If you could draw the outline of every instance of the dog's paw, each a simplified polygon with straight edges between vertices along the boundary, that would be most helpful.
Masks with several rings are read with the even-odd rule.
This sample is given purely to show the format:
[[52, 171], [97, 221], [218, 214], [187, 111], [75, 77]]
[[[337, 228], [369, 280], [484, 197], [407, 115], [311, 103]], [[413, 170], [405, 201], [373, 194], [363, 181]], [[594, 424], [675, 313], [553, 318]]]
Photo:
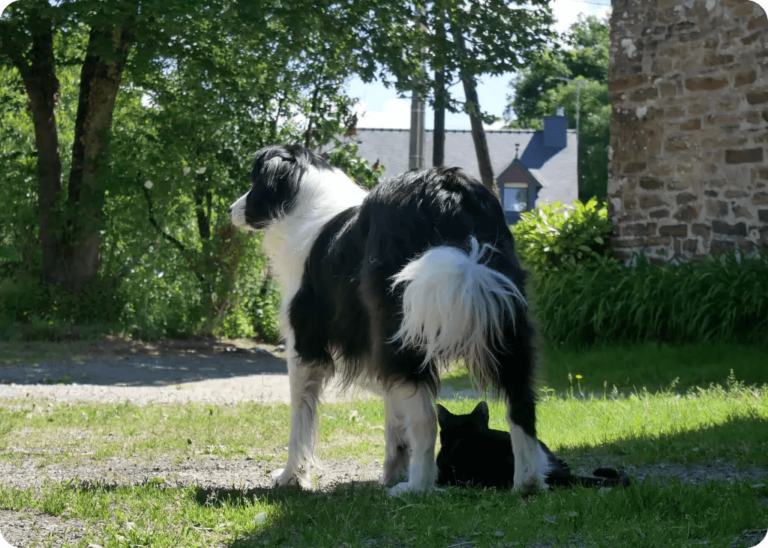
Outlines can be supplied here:
[[513, 489], [525, 496], [533, 494], [540, 490], [546, 490], [548, 486], [542, 477], [537, 475], [519, 476], [516, 473], [513, 482]]
[[308, 474], [304, 473], [294, 473], [292, 474], [286, 473], [285, 469], [278, 469], [271, 473], [271, 476], [274, 481], [276, 486], [288, 486], [297, 485], [303, 489], [308, 490], [314, 489], [314, 486]]

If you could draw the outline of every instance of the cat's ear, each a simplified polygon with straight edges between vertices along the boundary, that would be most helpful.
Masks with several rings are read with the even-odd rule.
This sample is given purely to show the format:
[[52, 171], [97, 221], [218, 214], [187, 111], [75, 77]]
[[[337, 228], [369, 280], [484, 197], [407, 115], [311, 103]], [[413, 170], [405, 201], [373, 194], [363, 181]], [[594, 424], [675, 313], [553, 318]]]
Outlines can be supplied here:
[[443, 406], [440, 404], [436, 404], [437, 412], [438, 424], [442, 425], [450, 419], [453, 415]]
[[471, 413], [473, 417], [475, 417], [478, 422], [487, 427], [489, 423], [489, 411], [486, 401], [480, 401]]

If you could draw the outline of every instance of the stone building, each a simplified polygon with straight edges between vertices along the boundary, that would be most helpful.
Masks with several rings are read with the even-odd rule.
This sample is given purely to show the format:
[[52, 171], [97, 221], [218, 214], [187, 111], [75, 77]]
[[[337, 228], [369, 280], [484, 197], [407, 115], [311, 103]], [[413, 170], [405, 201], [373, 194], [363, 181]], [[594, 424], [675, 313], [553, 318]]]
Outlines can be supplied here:
[[644, 249], [649, 257], [686, 259], [738, 247], [746, 251], [768, 247], [768, 19], [761, 6], [748, 0], [614, 0], [611, 19], [610, 88], [612, 105], [609, 198], [611, 215], [615, 226], [613, 245], [618, 256], [626, 258], [635, 250]]

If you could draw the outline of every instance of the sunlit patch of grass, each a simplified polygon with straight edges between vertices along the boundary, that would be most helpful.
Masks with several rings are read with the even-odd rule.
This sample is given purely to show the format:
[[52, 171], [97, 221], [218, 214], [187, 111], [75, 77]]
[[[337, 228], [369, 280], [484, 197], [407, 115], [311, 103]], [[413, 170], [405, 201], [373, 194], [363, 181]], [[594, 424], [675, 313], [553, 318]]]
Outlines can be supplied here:
[[[655, 393], [640, 391], [626, 396], [612, 390], [599, 394], [579, 392], [577, 385], [557, 396], [544, 394], [537, 408], [540, 437], [554, 449], [573, 453], [598, 452], [619, 454], [628, 462], [654, 462], [661, 458], [671, 462], [703, 462], [716, 457], [747, 463], [768, 465], [768, 387], [748, 387], [731, 380], [729, 385], [691, 390], [682, 395], [670, 390]], [[18, 401], [8, 407], [0, 405], [0, 447], [7, 459], [42, 447], [59, 461], [86, 456], [97, 460], [112, 456], [155, 458], [164, 455], [182, 458], [217, 457], [227, 459], [238, 459], [260, 454], [271, 455], [277, 461], [285, 460], [290, 410], [286, 404], [240, 404], [222, 407], [195, 403], [139, 406], [128, 404], [61, 404], [50, 406], [37, 402]], [[322, 458], [340, 459], [352, 457], [364, 464], [384, 457], [384, 406], [378, 399], [369, 401], [320, 405], [319, 415], [318, 455]], [[478, 400], [462, 399], [441, 401], [454, 413], [470, 412]], [[504, 408], [500, 402], [491, 401], [491, 427], [505, 429]]]

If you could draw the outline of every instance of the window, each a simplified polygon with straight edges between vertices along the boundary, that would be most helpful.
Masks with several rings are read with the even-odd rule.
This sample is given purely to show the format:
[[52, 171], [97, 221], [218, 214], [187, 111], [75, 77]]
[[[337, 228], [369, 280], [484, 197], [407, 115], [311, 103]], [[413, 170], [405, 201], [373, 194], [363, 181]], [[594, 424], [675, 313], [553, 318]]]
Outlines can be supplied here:
[[505, 211], [516, 212], [523, 212], [528, 210], [528, 187], [525, 185], [515, 185], [505, 184], [503, 191], [503, 206]]

